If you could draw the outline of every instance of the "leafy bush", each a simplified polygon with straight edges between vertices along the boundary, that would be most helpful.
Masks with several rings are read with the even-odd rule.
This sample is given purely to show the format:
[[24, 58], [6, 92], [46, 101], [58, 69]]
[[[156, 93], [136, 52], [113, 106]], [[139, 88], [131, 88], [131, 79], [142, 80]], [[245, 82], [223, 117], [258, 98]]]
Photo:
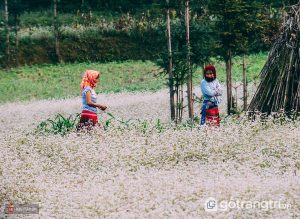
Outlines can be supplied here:
[[47, 119], [47, 120], [40, 123], [37, 127], [37, 131], [41, 132], [45, 132], [49, 133], [58, 134], [64, 135], [73, 130], [76, 128], [79, 122], [79, 113], [75, 114], [77, 115], [71, 115], [67, 117], [62, 116], [64, 115], [58, 114], [56, 115], [54, 119]]

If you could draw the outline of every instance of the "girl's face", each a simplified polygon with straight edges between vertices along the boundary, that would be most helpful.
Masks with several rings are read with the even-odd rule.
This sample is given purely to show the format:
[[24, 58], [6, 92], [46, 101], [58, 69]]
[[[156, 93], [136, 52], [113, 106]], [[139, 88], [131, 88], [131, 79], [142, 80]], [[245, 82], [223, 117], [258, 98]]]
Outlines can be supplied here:
[[95, 83], [98, 83], [99, 81], [100, 76], [99, 78], [100, 75], [97, 75], [99, 76], [95, 79]]
[[214, 77], [214, 75], [212, 71], [211, 70], [207, 70], [205, 73], [205, 77], [208, 78], [209, 78], [213, 79]]

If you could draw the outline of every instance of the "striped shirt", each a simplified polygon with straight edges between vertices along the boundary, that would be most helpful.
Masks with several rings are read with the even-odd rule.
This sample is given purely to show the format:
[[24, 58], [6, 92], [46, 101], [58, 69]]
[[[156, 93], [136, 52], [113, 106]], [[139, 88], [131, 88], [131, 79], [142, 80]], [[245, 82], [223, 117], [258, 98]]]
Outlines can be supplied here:
[[97, 96], [94, 90], [95, 89], [93, 89], [89, 86], [88, 86], [84, 88], [82, 92], [82, 110], [86, 110], [97, 113], [97, 108], [95, 107], [90, 106], [87, 104], [86, 95], [87, 92], [90, 91], [92, 96], [91, 99], [93, 103], [96, 103], [97, 101]]

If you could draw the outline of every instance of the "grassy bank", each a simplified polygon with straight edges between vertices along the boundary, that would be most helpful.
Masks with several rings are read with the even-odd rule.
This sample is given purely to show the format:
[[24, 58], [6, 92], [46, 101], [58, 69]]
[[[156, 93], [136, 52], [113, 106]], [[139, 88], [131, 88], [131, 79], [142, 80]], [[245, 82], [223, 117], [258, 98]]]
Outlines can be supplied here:
[[[248, 56], [246, 56], [247, 78], [248, 82], [259, 81], [259, 74], [267, 59], [267, 54], [265, 53], [257, 53], [259, 54], [255, 54]], [[241, 82], [243, 79], [243, 61], [242, 57], [235, 57], [233, 60], [232, 77], [233, 81], [237, 82]], [[217, 76], [220, 81], [224, 83], [226, 82], [226, 71], [225, 64], [223, 60], [216, 59], [212, 59], [210, 64], [212, 64], [216, 67], [217, 71]], [[200, 68], [195, 72], [196, 81], [200, 81], [197, 78], [202, 76], [202, 69]]]
[[87, 69], [91, 69], [100, 70], [101, 74], [101, 80], [99, 85], [96, 89], [97, 92], [112, 92], [129, 91], [152, 90], [157, 90], [163, 87], [164, 80], [160, 77], [154, 77], [155, 73], [158, 71], [158, 67], [149, 61], [144, 62], [140, 61], [126, 61], [128, 62], [119, 63], [113, 62], [104, 64], [96, 63], [84, 63], [72, 64], [52, 65], [24, 66], [26, 67], [15, 68], [8, 71], [0, 70], [0, 94], [1, 92], [0, 102], [4, 102], [19, 101], [35, 99], [44, 99], [53, 98], [57, 99], [79, 95], [79, 85], [81, 81], [81, 74]]
[[[6, 102], [30, 100], [35, 99], [46, 99], [53, 98], [57, 99], [79, 95], [79, 85], [81, 81], [81, 74], [87, 69], [93, 69], [100, 70], [102, 74], [100, 84], [96, 89], [97, 92], [108, 92], [158, 90], [165, 87], [166, 77], [159, 74], [159, 67], [152, 62], [148, 61], [128, 61], [120, 63], [115, 62], [105, 63], [83, 63], [52, 65], [44, 65], [26, 66], [12, 69], [5, 71], [0, 69], [0, 103]], [[247, 57], [247, 73], [249, 82], [257, 79], [260, 71], [263, 66], [267, 56], [266, 54], [258, 54]], [[242, 81], [242, 59], [238, 57], [233, 60], [233, 81]], [[220, 81], [225, 82], [226, 77], [225, 72], [225, 66], [224, 62], [215, 59], [210, 62], [216, 66], [218, 73], [218, 77]], [[202, 68], [199, 67], [194, 75], [194, 84], [197, 85], [200, 81], [202, 77]]]

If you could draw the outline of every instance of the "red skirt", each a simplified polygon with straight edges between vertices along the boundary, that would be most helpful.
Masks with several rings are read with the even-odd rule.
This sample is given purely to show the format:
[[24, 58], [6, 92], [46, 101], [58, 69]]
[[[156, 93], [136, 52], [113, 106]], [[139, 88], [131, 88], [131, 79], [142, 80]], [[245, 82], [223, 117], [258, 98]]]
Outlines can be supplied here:
[[214, 107], [216, 108], [206, 109], [206, 111], [205, 122], [211, 125], [216, 126], [220, 126], [220, 122], [219, 111], [218, 107]]
[[83, 110], [81, 114], [79, 125], [78, 129], [85, 127], [91, 127], [97, 125], [99, 125], [98, 120], [97, 114], [94, 112], [89, 111], [85, 110]]

